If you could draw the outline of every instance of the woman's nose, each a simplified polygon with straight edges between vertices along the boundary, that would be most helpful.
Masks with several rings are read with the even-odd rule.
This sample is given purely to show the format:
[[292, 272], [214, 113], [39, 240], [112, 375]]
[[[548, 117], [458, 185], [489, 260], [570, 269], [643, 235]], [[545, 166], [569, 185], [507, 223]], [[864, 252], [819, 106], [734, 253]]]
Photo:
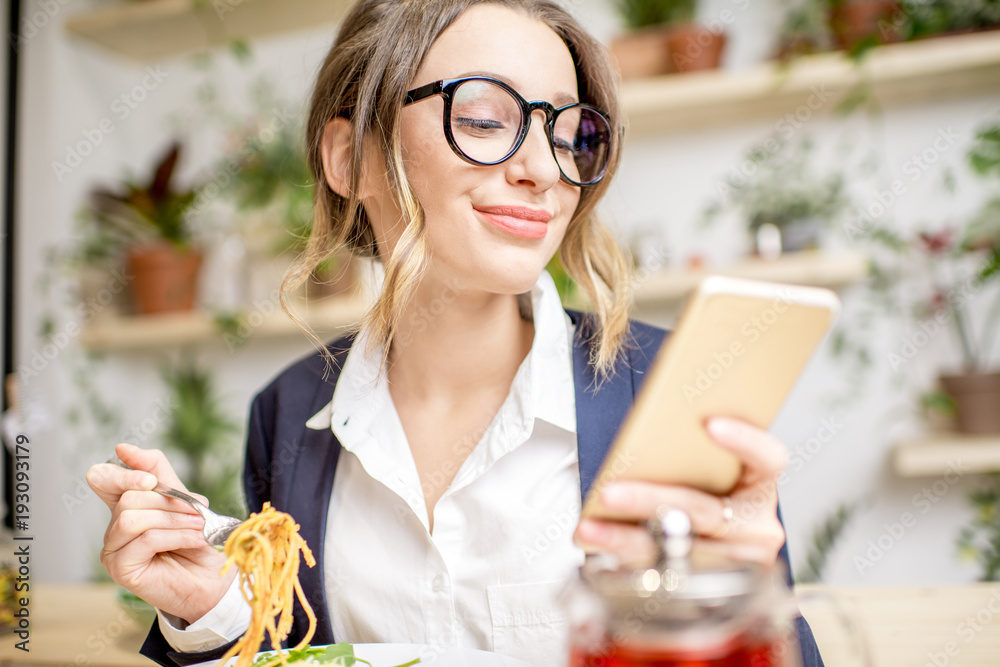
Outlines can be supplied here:
[[553, 154], [547, 132], [547, 116], [543, 110], [535, 110], [532, 115], [527, 135], [515, 154], [508, 162], [508, 179], [513, 183], [527, 184], [539, 190], [545, 190], [555, 185], [560, 179], [560, 170]]

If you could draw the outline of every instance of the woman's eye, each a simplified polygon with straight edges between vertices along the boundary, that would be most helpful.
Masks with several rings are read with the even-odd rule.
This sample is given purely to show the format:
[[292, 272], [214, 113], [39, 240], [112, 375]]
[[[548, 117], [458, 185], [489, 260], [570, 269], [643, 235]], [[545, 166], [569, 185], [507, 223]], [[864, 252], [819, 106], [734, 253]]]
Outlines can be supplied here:
[[504, 124], [500, 121], [487, 118], [463, 117], [459, 116], [454, 119], [459, 126], [465, 128], [479, 130], [500, 130], [504, 129]]
[[553, 139], [553, 146], [556, 151], [565, 154], [572, 154], [574, 151], [574, 143], [572, 140], [568, 140], [555, 136]]

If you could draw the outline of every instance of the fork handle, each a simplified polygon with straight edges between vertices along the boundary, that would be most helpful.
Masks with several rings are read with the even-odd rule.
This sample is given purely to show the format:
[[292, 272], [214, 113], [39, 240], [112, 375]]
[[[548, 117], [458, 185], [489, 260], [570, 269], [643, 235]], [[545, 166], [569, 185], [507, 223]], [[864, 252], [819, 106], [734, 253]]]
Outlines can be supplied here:
[[[208, 509], [204, 504], [192, 496], [176, 489], [167, 486], [157, 481], [157, 485], [152, 490], [165, 496], [175, 498], [185, 502], [192, 506], [201, 516], [205, 516], [204, 511]], [[133, 468], [122, 461], [117, 455], [114, 455], [106, 462], [129, 470], [135, 470]]]

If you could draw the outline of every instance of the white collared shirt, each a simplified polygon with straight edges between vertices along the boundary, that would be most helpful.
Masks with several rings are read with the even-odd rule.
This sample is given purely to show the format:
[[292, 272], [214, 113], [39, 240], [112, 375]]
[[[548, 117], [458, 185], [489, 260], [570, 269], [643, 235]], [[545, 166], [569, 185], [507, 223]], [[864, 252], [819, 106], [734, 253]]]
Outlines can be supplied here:
[[[428, 531], [429, 521], [418, 472], [377, 355], [366, 357], [363, 333], [349, 351], [330, 404], [306, 422], [309, 429], [331, 428], [342, 446], [328, 513], [324, 555], [324, 580], [335, 638], [349, 642], [402, 642], [483, 649], [510, 655], [546, 667], [566, 663], [566, 620], [557, 596], [585, 556], [571, 541], [581, 511], [572, 354], [573, 329], [550, 276], [544, 271], [530, 293], [535, 331], [532, 347], [516, 374], [506, 400], [478, 443], [455, 445], [472, 449], [434, 508], [433, 534]], [[220, 626], [219, 620], [205, 617], [185, 630], [163, 629], [173, 648], [186, 651], [209, 648], [205, 641], [194, 647], [185, 640], [189, 633]], [[240, 635], [220, 631], [217, 646]], [[233, 589], [221, 606], [239, 592]]]

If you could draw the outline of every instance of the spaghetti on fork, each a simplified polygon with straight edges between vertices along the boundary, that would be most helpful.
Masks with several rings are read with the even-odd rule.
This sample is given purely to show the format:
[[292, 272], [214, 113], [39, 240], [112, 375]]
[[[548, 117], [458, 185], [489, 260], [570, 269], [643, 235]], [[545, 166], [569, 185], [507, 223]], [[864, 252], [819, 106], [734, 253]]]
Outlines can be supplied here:
[[301, 553], [310, 568], [316, 564], [310, 549], [298, 532], [299, 527], [290, 515], [278, 511], [266, 502], [259, 513], [254, 513], [228, 537], [224, 549], [227, 559], [223, 572], [231, 565], [236, 565], [239, 571], [240, 588], [252, 611], [251, 626], [222, 657], [219, 664], [223, 666], [229, 658], [239, 655], [234, 667], [250, 667], [266, 634], [275, 653], [265, 666], [285, 665], [287, 656], [281, 644], [292, 628], [294, 603], [296, 596], [309, 620], [308, 632], [292, 650], [298, 650], [308, 645], [316, 629], [316, 617], [303, 592], [298, 576]]

